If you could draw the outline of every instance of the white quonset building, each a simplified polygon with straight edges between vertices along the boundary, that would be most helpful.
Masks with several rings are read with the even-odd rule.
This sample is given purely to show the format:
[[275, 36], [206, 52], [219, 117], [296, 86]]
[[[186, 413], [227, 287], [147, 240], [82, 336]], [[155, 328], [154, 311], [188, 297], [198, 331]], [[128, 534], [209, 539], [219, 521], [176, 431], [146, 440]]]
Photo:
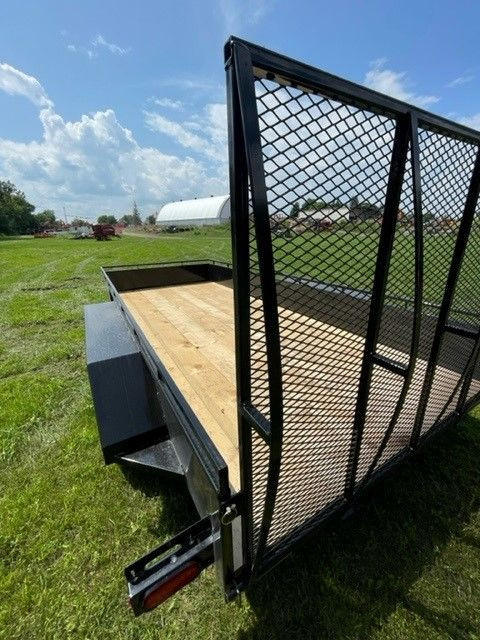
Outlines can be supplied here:
[[202, 198], [173, 202], [165, 204], [157, 215], [157, 225], [166, 226], [190, 226], [217, 225], [226, 222], [230, 219], [230, 196], [222, 196]]

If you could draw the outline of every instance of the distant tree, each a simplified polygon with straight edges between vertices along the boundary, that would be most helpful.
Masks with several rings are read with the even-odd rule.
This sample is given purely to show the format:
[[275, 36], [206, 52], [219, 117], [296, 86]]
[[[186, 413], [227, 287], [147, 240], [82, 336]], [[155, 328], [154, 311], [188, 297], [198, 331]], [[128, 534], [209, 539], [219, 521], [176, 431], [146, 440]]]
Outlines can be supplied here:
[[151, 214], [147, 216], [146, 220], [146, 224], [151, 225], [155, 225], [156, 223], [156, 214]]
[[351, 210], [350, 216], [354, 215], [354, 219], [361, 220], [379, 219], [382, 215], [382, 209], [378, 206], [368, 201], [360, 201], [355, 210]]
[[290, 213], [290, 217], [293, 218], [297, 218], [299, 214], [300, 210], [300, 206], [298, 202], [294, 202], [294, 203], [291, 208]]
[[132, 217], [132, 224], [136, 226], [138, 226], [142, 224], [142, 222], [136, 202], [134, 200], [133, 204]]
[[130, 214], [124, 214], [118, 221], [126, 226], [130, 226], [134, 224], [133, 220], [133, 216]]
[[354, 210], [358, 208], [359, 203], [359, 199], [357, 195], [354, 195], [350, 200], [348, 205], [350, 210]]
[[91, 223], [88, 221], [78, 217], [75, 217], [70, 223], [71, 226], [79, 227], [84, 226], [89, 226]]
[[9, 181], [0, 181], [0, 233], [7, 234], [21, 234], [36, 230], [38, 227], [38, 222], [36, 218], [33, 214], [35, 207], [27, 201], [23, 192], [16, 188], [14, 184]]
[[102, 215], [101, 215], [97, 218], [97, 222], [101, 224], [108, 224], [113, 225], [117, 224], [117, 220], [114, 215], [104, 214]]
[[51, 228], [55, 226], [56, 222], [56, 216], [54, 210], [46, 209], [36, 214], [36, 217], [38, 221], [40, 228]]
[[330, 204], [320, 199], [312, 198], [307, 198], [301, 207], [302, 211], [309, 210], [318, 211], [324, 208], [332, 206]]

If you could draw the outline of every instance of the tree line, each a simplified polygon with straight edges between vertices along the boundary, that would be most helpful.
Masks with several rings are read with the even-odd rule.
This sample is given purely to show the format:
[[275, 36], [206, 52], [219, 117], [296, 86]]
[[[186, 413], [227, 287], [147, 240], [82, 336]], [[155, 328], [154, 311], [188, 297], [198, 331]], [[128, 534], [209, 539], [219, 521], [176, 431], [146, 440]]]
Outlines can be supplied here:
[[381, 215], [381, 209], [376, 205], [368, 201], [360, 200], [358, 196], [354, 196], [345, 205], [338, 197], [330, 201], [314, 198], [306, 198], [303, 203], [298, 202], [294, 202], [291, 208], [289, 216], [295, 218], [303, 211], [320, 211], [324, 209], [337, 209], [346, 205], [350, 211], [355, 211], [364, 212], [368, 217], [373, 217]]
[[55, 215], [52, 211], [47, 210], [34, 214], [35, 206], [28, 202], [23, 192], [16, 188], [14, 184], [9, 181], [0, 181], [0, 234], [9, 235], [16, 235], [30, 233], [38, 230], [45, 224], [52, 214], [55, 219]]
[[[73, 226], [88, 226], [92, 223], [80, 217], [74, 218], [69, 224], [57, 218], [54, 210], [48, 209], [35, 213], [35, 206], [27, 200], [25, 194], [11, 182], [0, 180], [0, 235], [18, 235], [29, 234], [46, 229], [61, 229]], [[126, 214], [118, 219], [112, 214], [103, 214], [98, 216], [97, 223], [114, 224], [120, 223], [126, 226], [142, 226], [142, 219], [136, 202], [133, 202], [132, 214]], [[151, 214], [144, 219], [147, 224], [154, 225], [156, 221], [156, 214]]]

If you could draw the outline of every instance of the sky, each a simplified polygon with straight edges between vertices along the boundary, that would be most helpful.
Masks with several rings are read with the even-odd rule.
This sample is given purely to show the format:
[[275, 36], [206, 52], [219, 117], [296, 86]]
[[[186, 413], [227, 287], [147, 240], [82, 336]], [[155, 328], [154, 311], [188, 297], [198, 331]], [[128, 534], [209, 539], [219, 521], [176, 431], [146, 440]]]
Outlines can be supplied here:
[[480, 3], [456, 1], [346, 1], [327, 2], [311, 0], [143, 0], [139, 2], [102, 0], [2, 0], [0, 7], [0, 179], [11, 179], [38, 209], [53, 208], [58, 216], [95, 218], [103, 212], [119, 216], [130, 211], [135, 199], [143, 217], [158, 210], [167, 201], [228, 193], [228, 171], [223, 44], [232, 34], [474, 127], [480, 130]]

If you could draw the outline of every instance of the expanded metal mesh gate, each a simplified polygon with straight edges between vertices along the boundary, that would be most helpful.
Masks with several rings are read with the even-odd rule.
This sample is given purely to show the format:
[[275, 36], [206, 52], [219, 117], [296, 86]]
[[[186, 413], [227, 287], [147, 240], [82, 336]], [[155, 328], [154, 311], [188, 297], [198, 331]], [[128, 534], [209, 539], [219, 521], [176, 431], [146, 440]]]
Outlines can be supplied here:
[[347, 504], [364, 485], [412, 450], [426, 437], [476, 402], [480, 391], [479, 345], [480, 257], [480, 222], [478, 206], [480, 183], [479, 133], [234, 38], [226, 47], [236, 314], [242, 484], [249, 516], [243, 524], [248, 565], [258, 574], [337, 507]]

